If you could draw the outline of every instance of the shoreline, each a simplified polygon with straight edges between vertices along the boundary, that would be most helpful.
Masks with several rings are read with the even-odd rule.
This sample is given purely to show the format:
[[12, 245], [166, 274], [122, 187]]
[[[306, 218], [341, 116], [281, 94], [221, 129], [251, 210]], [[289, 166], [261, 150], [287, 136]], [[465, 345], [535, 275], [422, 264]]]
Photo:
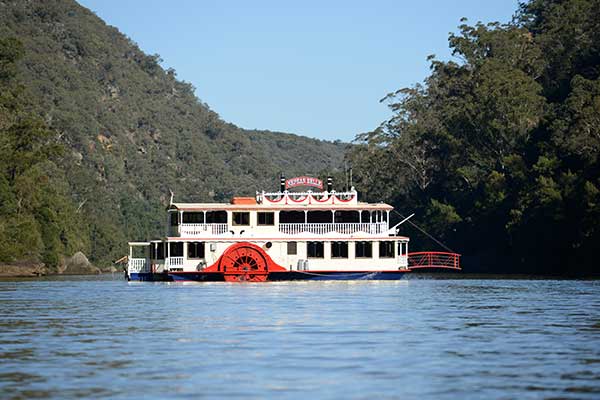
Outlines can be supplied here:
[[40, 278], [50, 276], [86, 275], [98, 275], [106, 273], [111, 273], [122, 272], [118, 268], [112, 267], [103, 268], [91, 267], [88, 269], [81, 268], [69, 273], [68, 268], [62, 269], [51, 268], [42, 263], [30, 263], [22, 262], [24, 263], [6, 264], [0, 264], [0, 278]]
[[50, 274], [49, 268], [42, 263], [20, 263], [16, 264], [0, 264], [0, 277], [41, 277], [46, 276]]

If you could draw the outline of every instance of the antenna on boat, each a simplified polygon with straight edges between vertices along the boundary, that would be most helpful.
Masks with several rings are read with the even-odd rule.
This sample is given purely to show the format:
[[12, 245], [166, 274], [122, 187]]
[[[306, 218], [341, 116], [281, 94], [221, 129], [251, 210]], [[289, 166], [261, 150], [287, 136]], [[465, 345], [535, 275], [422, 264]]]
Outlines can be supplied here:
[[412, 214], [405, 218], [400, 222], [393, 227], [395, 228], [400, 225], [407, 221], [415, 215], [415, 213]]
[[348, 170], [347, 163], [348, 162], [344, 161], [344, 168], [345, 178], [344, 187], [344, 191], [347, 191], [348, 187]]
[[173, 204], [174, 196], [173, 190], [172, 192], [169, 188], [170, 196], [170, 204], [171, 206]]
[[414, 213], [410, 215], [410, 216], [406, 218], [396, 210], [392, 210], [393, 212], [397, 214], [401, 217], [405, 219], [395, 226], [393, 227], [395, 228], [401, 224], [407, 221], [412, 225], [414, 227], [420, 231], [431, 239], [446, 250], [452, 253], [454, 253], [454, 251], [430, 234], [416, 224], [411, 221], [408, 221], [414, 214]]
[[350, 166], [349, 171], [349, 175], [350, 185], [349, 183], [350, 190], [352, 190], [353, 184], [353, 171], [352, 166]]
[[401, 225], [405, 222], [407, 221], [415, 215], [414, 213], [405, 218], [400, 222], [395, 225], [388, 230], [390, 231], [395, 230]]

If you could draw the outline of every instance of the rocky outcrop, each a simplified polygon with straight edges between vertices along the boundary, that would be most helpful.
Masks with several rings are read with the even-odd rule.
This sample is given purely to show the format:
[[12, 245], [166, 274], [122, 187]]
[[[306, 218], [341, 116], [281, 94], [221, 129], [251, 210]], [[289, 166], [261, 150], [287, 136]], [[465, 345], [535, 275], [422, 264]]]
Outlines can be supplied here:
[[71, 257], [67, 258], [64, 262], [64, 266], [60, 269], [60, 273], [70, 275], [98, 274], [102, 272], [100, 269], [92, 265], [87, 258], [82, 252], [77, 252]]
[[82, 275], [99, 274], [103, 272], [108, 273], [121, 272], [113, 266], [108, 267], [103, 271], [90, 263], [85, 254], [81, 252], [77, 252], [71, 257], [61, 260], [60, 265], [54, 268], [46, 266], [45, 264], [35, 261], [21, 261], [6, 263], [0, 263], [0, 278], [19, 278], [36, 277], [61, 274], [70, 275]]
[[36, 277], [48, 275], [50, 272], [48, 268], [42, 263], [34, 262], [28, 262], [25, 261], [21, 262], [6, 264], [0, 264], [0, 276], [5, 278], [10, 277]]

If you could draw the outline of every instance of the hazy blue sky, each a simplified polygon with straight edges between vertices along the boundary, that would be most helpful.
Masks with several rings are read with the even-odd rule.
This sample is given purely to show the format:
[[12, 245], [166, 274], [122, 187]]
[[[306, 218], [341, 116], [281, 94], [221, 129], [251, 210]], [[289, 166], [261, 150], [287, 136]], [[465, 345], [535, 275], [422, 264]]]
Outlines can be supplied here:
[[456, 30], [461, 17], [467, 17], [470, 22], [509, 21], [518, 5], [518, 0], [427, 0], [313, 1], [255, 0], [251, 1], [203, 0], [78, 0], [84, 5], [139, 44], [149, 54], [159, 53], [164, 60], [163, 66], [175, 68], [179, 78], [192, 83], [197, 89], [196, 94], [225, 120], [245, 128], [283, 131], [327, 139], [352, 140], [356, 134], [374, 129], [390, 115], [386, 106], [378, 101], [388, 93], [423, 80], [429, 73], [426, 56], [432, 53], [445, 60], [450, 57], [447, 42], [448, 33]]

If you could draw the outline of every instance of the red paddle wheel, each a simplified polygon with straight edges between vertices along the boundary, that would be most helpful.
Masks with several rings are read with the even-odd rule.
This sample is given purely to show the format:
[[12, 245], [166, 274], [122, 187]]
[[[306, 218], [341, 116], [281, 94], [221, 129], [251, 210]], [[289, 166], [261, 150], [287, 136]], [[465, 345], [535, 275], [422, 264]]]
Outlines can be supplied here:
[[255, 282], [262, 282], [267, 280], [268, 273], [267, 262], [262, 254], [262, 249], [258, 250], [254, 248], [245, 246], [232, 246], [233, 248], [229, 248], [222, 256], [220, 266], [224, 274], [225, 281], [232, 282], [240, 282], [244, 281]]
[[253, 244], [246, 242], [242, 242], [230, 246], [221, 256], [216, 264], [206, 269], [205, 272], [216, 271], [223, 273], [224, 280], [228, 282], [266, 282], [270, 271], [285, 271], [285, 269], [274, 262], [262, 248]]

